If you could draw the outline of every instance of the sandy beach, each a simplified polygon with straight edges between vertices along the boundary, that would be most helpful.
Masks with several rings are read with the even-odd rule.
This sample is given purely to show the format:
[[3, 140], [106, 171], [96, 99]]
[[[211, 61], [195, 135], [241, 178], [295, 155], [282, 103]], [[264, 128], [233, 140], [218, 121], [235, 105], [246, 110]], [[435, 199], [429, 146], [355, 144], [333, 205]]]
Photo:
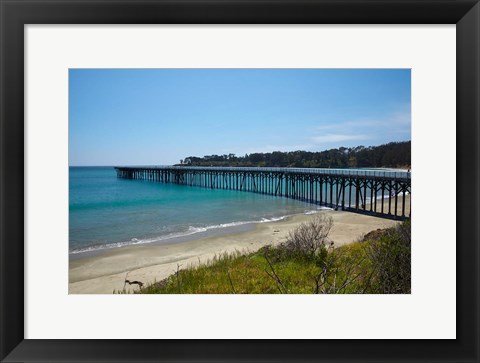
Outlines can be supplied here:
[[[315, 214], [307, 215], [303, 214], [288, 217], [280, 221], [256, 224], [253, 230], [226, 235], [214, 236], [173, 244], [149, 244], [121, 247], [108, 250], [98, 255], [71, 260], [69, 268], [69, 294], [110, 294], [115, 290], [123, 290], [125, 277], [128, 271], [128, 279], [149, 283], [163, 279], [175, 272], [178, 268], [183, 268], [205, 262], [217, 254], [236, 250], [249, 252], [253, 252], [265, 245], [284, 242], [290, 230], [309, 219], [314, 218]], [[382, 218], [343, 211], [326, 210], [318, 213], [325, 213], [333, 218], [334, 224], [329, 236], [336, 246], [354, 242], [370, 231], [381, 228], [388, 228], [400, 222]], [[136, 285], [127, 286], [132, 291], [137, 289]]]

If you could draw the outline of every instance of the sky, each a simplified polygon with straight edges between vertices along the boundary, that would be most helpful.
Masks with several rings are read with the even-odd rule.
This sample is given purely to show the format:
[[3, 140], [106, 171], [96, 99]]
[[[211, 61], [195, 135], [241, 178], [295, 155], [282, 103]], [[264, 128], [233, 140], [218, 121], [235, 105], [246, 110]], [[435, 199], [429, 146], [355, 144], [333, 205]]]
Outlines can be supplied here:
[[411, 139], [411, 74], [410, 69], [144, 69], [69, 69], [69, 162], [71, 166], [124, 165], [168, 165], [178, 163], [187, 156], [221, 155], [233, 153], [239, 156], [256, 152], [291, 151], [299, 150], [320, 151], [343, 146], [375, 146], [394, 141], [406, 141]]

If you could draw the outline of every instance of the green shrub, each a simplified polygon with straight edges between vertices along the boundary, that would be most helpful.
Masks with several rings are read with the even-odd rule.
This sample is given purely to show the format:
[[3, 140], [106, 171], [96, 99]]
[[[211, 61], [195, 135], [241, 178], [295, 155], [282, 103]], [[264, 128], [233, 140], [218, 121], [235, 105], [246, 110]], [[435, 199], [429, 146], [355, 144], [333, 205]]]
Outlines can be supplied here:
[[382, 238], [369, 243], [368, 254], [373, 266], [375, 272], [373, 278], [372, 284], [374, 293], [392, 294], [411, 293], [411, 229], [410, 220], [392, 228], [388, 229]]

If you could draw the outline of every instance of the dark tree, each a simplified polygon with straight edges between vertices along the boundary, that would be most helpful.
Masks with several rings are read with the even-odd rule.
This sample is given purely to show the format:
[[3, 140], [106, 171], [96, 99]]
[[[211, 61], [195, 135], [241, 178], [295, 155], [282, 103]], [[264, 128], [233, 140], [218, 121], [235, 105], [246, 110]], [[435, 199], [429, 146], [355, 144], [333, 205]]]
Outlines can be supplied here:
[[274, 151], [271, 153], [257, 153], [247, 154], [243, 157], [236, 157], [235, 154], [213, 155], [207, 155], [202, 158], [191, 156], [185, 158], [183, 163], [187, 165], [198, 166], [227, 166], [286, 167], [346, 168], [383, 167], [402, 167], [409, 168], [411, 164], [411, 141], [404, 142], [393, 142], [378, 146], [360, 146], [349, 148], [343, 147], [317, 152], [302, 151], [300, 150], [289, 152]]

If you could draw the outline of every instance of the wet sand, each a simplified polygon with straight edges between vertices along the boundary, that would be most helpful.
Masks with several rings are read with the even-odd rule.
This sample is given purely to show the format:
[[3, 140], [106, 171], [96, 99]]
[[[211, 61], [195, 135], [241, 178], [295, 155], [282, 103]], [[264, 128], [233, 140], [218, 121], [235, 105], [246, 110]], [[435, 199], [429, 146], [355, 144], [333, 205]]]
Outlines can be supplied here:
[[[129, 281], [136, 280], [147, 284], [152, 282], [161, 280], [175, 272], [179, 268], [183, 268], [205, 262], [217, 254], [237, 250], [247, 252], [253, 252], [265, 245], [284, 242], [289, 232], [300, 224], [313, 218], [315, 214], [307, 215], [303, 214], [291, 216], [279, 221], [256, 224], [253, 230], [226, 235], [214, 236], [172, 244], [155, 245], [151, 244], [128, 246], [112, 249], [98, 255], [75, 259], [70, 261], [69, 272], [69, 294], [110, 294], [115, 290], [122, 290], [127, 272]], [[388, 228], [400, 222], [382, 218], [343, 211], [319, 211], [333, 217], [333, 227], [329, 236], [336, 246], [354, 242], [370, 231], [380, 228]], [[136, 285], [126, 286], [131, 291], [138, 289]], [[409, 213], [409, 207], [405, 212]]]

